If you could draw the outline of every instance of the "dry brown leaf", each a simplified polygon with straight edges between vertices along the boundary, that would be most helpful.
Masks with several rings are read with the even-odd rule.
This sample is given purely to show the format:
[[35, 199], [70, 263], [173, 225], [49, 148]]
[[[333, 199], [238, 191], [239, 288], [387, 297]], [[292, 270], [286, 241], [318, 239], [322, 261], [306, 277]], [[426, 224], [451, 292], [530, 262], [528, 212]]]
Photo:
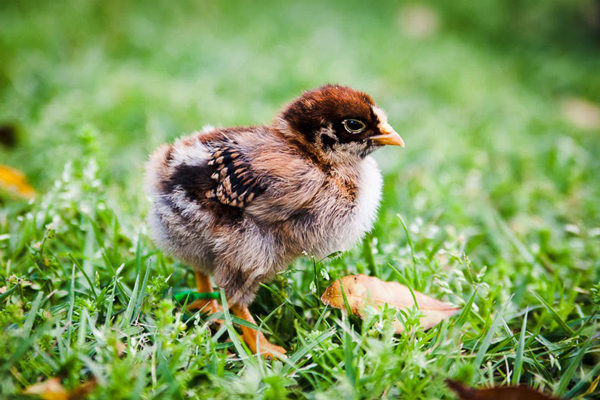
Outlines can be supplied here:
[[79, 400], [87, 398], [93, 391], [97, 385], [97, 380], [93, 377], [74, 389], [69, 395], [69, 400]]
[[32, 395], [37, 395], [43, 399], [48, 400], [69, 400], [69, 393], [62, 385], [59, 378], [51, 378], [47, 380], [30, 386], [24, 391], [25, 394]]
[[456, 393], [461, 400], [558, 400], [558, 398], [550, 396], [527, 387], [520, 386], [508, 386], [483, 389], [473, 389], [459, 382], [448, 379], [445, 381], [451, 389]]
[[37, 194], [33, 188], [28, 182], [24, 174], [20, 171], [7, 166], [0, 164], [0, 187], [19, 196], [26, 198], [32, 198]]
[[35, 395], [45, 400], [78, 400], [86, 398], [94, 389], [98, 382], [93, 378], [82, 384], [70, 392], [62, 386], [60, 378], [56, 377], [30, 386], [24, 391], [24, 394], [31, 395]]
[[[386, 282], [374, 277], [363, 275], [350, 275], [334, 282], [331, 286], [327, 288], [321, 299], [324, 304], [344, 310], [344, 301], [341, 288], [342, 286], [352, 312], [357, 315], [364, 316], [363, 311], [366, 306], [372, 306], [381, 307], [385, 304], [396, 309], [405, 309], [412, 308], [415, 304], [413, 297], [409, 288], [397, 282]], [[413, 291], [418, 307], [424, 315], [420, 318], [420, 325], [427, 330], [455, 314], [459, 309], [448, 305], [419, 292]], [[396, 319], [393, 323], [397, 333], [404, 332], [404, 324]]]

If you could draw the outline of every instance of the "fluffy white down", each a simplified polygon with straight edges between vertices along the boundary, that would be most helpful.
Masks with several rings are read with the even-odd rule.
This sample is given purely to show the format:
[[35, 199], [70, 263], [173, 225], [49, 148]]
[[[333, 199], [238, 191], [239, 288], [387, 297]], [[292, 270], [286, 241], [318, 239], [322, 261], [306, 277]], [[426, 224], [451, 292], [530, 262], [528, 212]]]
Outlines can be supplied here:
[[357, 229], [361, 232], [356, 240], [360, 240], [365, 233], [371, 230], [376, 218], [382, 194], [383, 179], [381, 173], [375, 160], [370, 156], [365, 158], [361, 165], [360, 182], [358, 186], [359, 190], [357, 201], [357, 208], [356, 223]]
[[338, 251], [345, 251], [350, 249], [356, 245], [373, 226], [377, 216], [377, 211], [381, 200], [383, 180], [379, 169], [375, 160], [371, 157], [367, 157], [360, 163], [360, 181], [358, 185], [359, 190], [356, 202], [355, 212], [345, 219], [332, 226], [328, 236], [327, 242], [315, 249], [314, 254], [316, 257], [321, 258]]

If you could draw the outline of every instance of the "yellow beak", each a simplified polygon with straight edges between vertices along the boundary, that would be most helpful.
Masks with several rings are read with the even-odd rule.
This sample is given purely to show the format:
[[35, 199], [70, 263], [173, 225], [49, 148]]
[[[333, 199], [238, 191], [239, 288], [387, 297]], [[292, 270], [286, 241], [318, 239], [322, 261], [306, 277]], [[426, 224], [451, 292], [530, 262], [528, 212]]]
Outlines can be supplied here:
[[369, 138], [375, 142], [375, 143], [383, 145], [393, 145], [398, 146], [405, 147], [405, 143], [399, 134], [385, 121], [378, 126], [381, 135], [373, 136]]

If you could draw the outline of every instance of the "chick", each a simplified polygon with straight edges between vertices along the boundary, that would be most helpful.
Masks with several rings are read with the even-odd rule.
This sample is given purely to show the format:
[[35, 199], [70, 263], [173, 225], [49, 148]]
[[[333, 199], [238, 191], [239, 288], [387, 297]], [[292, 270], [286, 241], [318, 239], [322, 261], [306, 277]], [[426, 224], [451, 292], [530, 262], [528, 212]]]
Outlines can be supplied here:
[[[404, 142], [389, 124], [385, 114], [366, 93], [338, 85], [326, 85], [306, 92], [283, 108], [270, 125], [224, 128], [210, 128], [176, 140], [174, 144], [159, 146], [147, 165], [146, 184], [154, 202], [148, 218], [153, 239], [160, 249], [192, 266], [196, 274], [198, 290], [205, 293], [212, 290], [209, 276], [213, 275], [215, 284], [224, 290], [233, 314], [254, 323], [247, 307], [253, 300], [261, 282], [267, 282], [299, 256], [307, 254], [320, 258], [337, 251], [347, 250], [357, 243], [373, 226], [381, 196], [382, 178], [375, 161], [368, 155], [383, 145], [404, 146]], [[248, 327], [242, 327], [243, 338], [253, 352], [261, 351], [267, 356], [285, 354], [284, 349], [269, 342], [263, 334]], [[199, 300], [193, 306], [211, 312], [219, 311], [219, 306], [215, 300]]]

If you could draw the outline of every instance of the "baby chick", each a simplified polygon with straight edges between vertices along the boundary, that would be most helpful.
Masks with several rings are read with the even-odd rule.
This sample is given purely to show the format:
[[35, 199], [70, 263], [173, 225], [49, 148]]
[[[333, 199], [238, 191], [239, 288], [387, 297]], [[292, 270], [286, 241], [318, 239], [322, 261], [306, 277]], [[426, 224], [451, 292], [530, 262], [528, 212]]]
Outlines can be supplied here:
[[[367, 94], [340, 85], [326, 85], [304, 93], [285, 107], [270, 125], [207, 129], [179, 139], [172, 145], [163, 145], [152, 155], [147, 167], [146, 180], [154, 202], [149, 218], [153, 240], [161, 249], [191, 266], [196, 273], [198, 291], [211, 292], [210, 274], [218, 287], [224, 289], [233, 314], [254, 323], [247, 307], [253, 300], [261, 282], [267, 282], [300, 255], [309, 254], [319, 258], [352, 247], [372, 228], [381, 196], [382, 178], [375, 161], [368, 155], [383, 145], [404, 146], [404, 142], [389, 124], [384, 113]], [[252, 351], [262, 350], [267, 356], [286, 353], [284, 349], [267, 341], [263, 334], [248, 327], [242, 327], [244, 340]], [[213, 313], [220, 309], [215, 300], [200, 300], [193, 305]]]

